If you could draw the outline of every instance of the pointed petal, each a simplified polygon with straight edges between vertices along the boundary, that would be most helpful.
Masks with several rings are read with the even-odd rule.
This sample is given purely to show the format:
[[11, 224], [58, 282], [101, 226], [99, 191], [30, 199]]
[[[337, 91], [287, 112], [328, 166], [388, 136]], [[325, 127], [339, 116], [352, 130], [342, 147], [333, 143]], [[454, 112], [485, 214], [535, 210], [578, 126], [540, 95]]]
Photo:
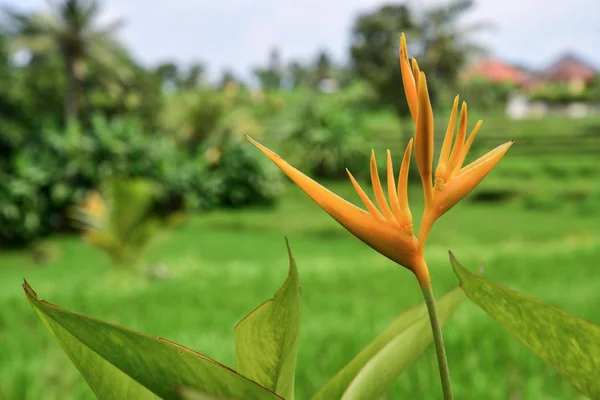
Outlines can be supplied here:
[[411, 139], [406, 148], [403, 158], [398, 180], [398, 199], [402, 217], [401, 221], [399, 221], [403, 226], [412, 225], [412, 216], [409, 207], [407, 190], [409, 169], [412, 149], [413, 139]]
[[[447, 171], [450, 175], [452, 172], [459, 163], [460, 156], [463, 148], [466, 136], [467, 116], [467, 104], [463, 101], [461, 109], [459, 125], [459, 129], [457, 135], [447, 166]], [[461, 166], [457, 167], [460, 168]]]
[[412, 235], [407, 234], [393, 225], [378, 219], [328, 190], [290, 165], [278, 155], [249, 137], [246, 137], [272, 161], [325, 211], [351, 233], [365, 243], [386, 257], [416, 273], [419, 271], [419, 259], [420, 255], [417, 239]]
[[457, 95], [454, 100], [454, 101], [447, 129], [442, 147], [440, 154], [436, 171], [435, 176], [444, 180], [447, 180], [447, 164], [453, 139], [456, 122], [456, 116], [458, 108], [459, 96]]
[[418, 102], [417, 101], [417, 94], [416, 85], [408, 59], [408, 55], [406, 45], [406, 39], [403, 32], [401, 36], [400, 57], [400, 66], [404, 90], [407, 101], [412, 118], [416, 123]]
[[513, 140], [499, 146], [461, 170], [459, 174], [449, 182], [443, 188], [436, 198], [441, 215], [451, 208], [463, 198], [488, 174], [504, 155], [513, 143]]
[[418, 97], [418, 93], [419, 77], [421, 72], [418, 65], [417, 61], [414, 57], [411, 59], [413, 75], [416, 83], [417, 95]]
[[401, 224], [403, 223], [402, 214], [400, 209], [399, 202], [397, 194], [397, 188], [395, 182], [393, 166], [391, 154], [388, 148], [387, 153], [387, 178], [388, 196], [392, 211], [397, 222]]
[[450, 175], [450, 179], [451, 178], [457, 175], [462, 167], [465, 159], [480, 128], [482, 124], [482, 120], [479, 120], [473, 129], [466, 142], [462, 150], [458, 161]]
[[379, 219], [384, 220], [384, 217], [372, 202], [355, 179], [348, 169], [346, 170], [355, 189], [361, 200], [371, 214]]
[[385, 197], [381, 183], [379, 178], [375, 155], [373, 150], [372, 152], [370, 166], [370, 171], [371, 175], [372, 185], [377, 203], [380, 209], [386, 220], [392, 222], [396, 221], [395, 220], [394, 216], [389, 206]]
[[432, 198], [432, 173], [433, 151], [433, 136], [434, 124], [433, 113], [429, 97], [425, 75], [424, 73], [420, 73], [419, 77], [418, 92], [419, 108], [416, 133], [415, 138], [415, 153], [416, 159], [423, 185], [426, 205], [431, 204]]

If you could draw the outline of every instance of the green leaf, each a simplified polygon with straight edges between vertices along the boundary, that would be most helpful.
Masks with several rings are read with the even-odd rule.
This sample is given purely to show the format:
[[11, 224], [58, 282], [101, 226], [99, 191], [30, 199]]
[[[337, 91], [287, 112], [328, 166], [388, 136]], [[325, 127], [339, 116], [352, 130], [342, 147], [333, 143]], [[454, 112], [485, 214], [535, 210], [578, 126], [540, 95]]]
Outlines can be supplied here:
[[298, 348], [301, 307], [301, 292], [296, 264], [286, 239], [290, 263], [288, 276], [283, 285], [273, 297], [265, 302], [240, 321], [235, 330], [236, 350], [236, 369], [239, 373], [290, 400], [294, 398], [294, 382]]
[[486, 312], [505, 329], [561, 374], [583, 393], [591, 398], [600, 398], [600, 327], [558, 308], [500, 285], [492, 283], [470, 272], [460, 265], [450, 251], [450, 259], [455, 272], [467, 297]]
[[99, 399], [179, 399], [177, 389], [183, 387], [216, 396], [248, 399], [267, 400], [280, 399], [280, 397], [215, 361], [182, 346], [162, 339], [158, 339], [92, 318], [65, 310], [39, 299], [31, 287], [25, 282], [24, 287], [28, 300], [51, 333], [77, 367]]
[[[409, 366], [416, 361], [433, 338], [425, 303], [406, 310], [401, 314], [381, 333], [370, 343], [312, 397], [313, 400], [324, 400], [341, 398], [346, 399], [373, 399], [387, 392], [397, 377]], [[439, 317], [442, 325], [448, 320], [464, 300], [463, 290], [456, 288], [443, 295], [437, 302]]]
[[180, 399], [183, 400], [244, 400], [240, 398], [234, 399], [230, 397], [224, 398], [226, 397], [219, 397], [211, 395], [207, 395], [207, 394], [190, 389], [185, 388], [180, 391]]

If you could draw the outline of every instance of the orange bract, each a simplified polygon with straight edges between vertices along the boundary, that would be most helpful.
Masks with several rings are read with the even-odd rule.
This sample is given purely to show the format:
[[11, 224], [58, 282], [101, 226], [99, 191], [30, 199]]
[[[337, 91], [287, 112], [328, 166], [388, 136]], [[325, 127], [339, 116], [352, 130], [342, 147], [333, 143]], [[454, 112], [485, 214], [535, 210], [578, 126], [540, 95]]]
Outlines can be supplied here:
[[415, 143], [415, 151], [424, 191], [425, 201], [425, 210], [419, 232], [420, 247], [424, 246], [429, 232], [435, 220], [451, 208], [463, 198], [487, 175], [512, 145], [512, 141], [503, 144], [465, 167], [462, 166], [483, 121], [478, 121], [468, 137], [466, 137], [467, 125], [467, 106], [464, 101], [461, 107], [458, 132], [455, 139], [454, 135], [459, 99], [456, 95], [435, 174], [435, 185], [432, 181], [433, 155], [434, 136], [433, 131], [433, 115], [426, 84], [425, 74], [421, 71], [413, 58], [412, 70], [408, 60], [405, 35], [401, 35], [400, 65], [404, 88], [411, 113], [416, 124]]
[[414, 143], [415, 155], [425, 195], [425, 208], [418, 239], [414, 236], [412, 218], [408, 203], [407, 188], [409, 166], [413, 143], [412, 138], [406, 148], [399, 173], [397, 187], [395, 182], [391, 154], [387, 151], [387, 200], [379, 176], [375, 155], [372, 150], [370, 166], [370, 174], [377, 207], [366, 194], [351, 173], [347, 171], [351, 182], [367, 210], [359, 208], [333, 193], [296, 169], [272, 151], [250, 138], [248, 139], [265, 154], [325, 211], [355, 236], [385, 256], [414, 272], [422, 286], [429, 284], [429, 273], [423, 258], [423, 248], [430, 230], [435, 221], [471, 191], [491, 170], [511, 146], [512, 141], [498, 147], [465, 167], [463, 163], [481, 126], [480, 120], [467, 138], [467, 107], [464, 101], [461, 108], [458, 132], [453, 143], [459, 97], [456, 96], [435, 174], [435, 185], [433, 181], [434, 119], [425, 74], [421, 71], [415, 59], [409, 62], [405, 38], [402, 34], [400, 48], [400, 65], [404, 90], [412, 118], [416, 125]]

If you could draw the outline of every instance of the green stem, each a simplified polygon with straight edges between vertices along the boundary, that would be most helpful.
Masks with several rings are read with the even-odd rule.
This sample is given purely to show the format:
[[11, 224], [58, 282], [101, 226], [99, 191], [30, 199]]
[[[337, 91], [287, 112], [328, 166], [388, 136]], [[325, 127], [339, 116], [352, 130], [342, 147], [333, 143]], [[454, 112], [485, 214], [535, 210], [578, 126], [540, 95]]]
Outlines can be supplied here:
[[446, 353], [444, 345], [442, 331], [439, 320], [436, 303], [431, 284], [421, 285], [423, 295], [426, 303], [430, 319], [433, 335], [436, 351], [443, 391], [444, 399], [449, 400], [453, 399], [450, 376]]

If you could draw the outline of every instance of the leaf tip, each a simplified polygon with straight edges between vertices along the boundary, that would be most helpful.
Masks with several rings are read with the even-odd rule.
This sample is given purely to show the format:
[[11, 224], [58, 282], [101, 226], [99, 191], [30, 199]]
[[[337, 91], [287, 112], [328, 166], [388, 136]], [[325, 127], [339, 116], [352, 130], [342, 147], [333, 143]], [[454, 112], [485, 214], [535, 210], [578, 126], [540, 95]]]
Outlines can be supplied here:
[[292, 253], [291, 248], [288, 237], [286, 236], [284, 236], [285, 244], [286, 242], [286, 246], [288, 253], [288, 257], [289, 255], [290, 262], [292, 262], [294, 261]]
[[23, 282], [22, 286], [28, 298], [30, 298], [36, 300], [38, 299], [37, 294], [29, 284], [25, 278], [23, 281]]

